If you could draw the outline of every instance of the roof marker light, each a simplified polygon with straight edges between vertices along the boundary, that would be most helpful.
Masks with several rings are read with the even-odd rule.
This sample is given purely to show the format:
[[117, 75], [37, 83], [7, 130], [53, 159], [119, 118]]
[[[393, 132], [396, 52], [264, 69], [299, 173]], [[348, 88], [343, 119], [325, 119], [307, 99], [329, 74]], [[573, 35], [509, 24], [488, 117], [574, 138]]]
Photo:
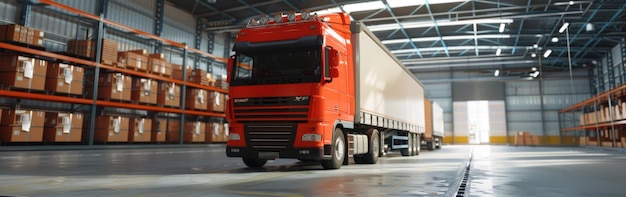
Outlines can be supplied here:
[[287, 17], [287, 18], [289, 22], [293, 22], [296, 21], [296, 17], [294, 12], [292, 12], [288, 14]]
[[267, 16], [266, 15], [262, 15], [261, 17], [260, 15], [259, 22], [261, 25], [265, 25], [268, 24], [269, 20]]
[[277, 23], [281, 23], [283, 22], [282, 17], [282, 13], [279, 13], [274, 16], [274, 21]]

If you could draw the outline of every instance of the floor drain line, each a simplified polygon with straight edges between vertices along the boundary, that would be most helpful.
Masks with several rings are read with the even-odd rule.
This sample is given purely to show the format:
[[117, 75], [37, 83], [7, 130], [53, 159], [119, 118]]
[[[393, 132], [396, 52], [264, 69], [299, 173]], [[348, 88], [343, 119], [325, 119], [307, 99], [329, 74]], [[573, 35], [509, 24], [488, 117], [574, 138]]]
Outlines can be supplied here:
[[472, 155], [471, 154], [468, 162], [467, 162], [465, 167], [463, 171], [464, 171], [461, 179], [459, 183], [459, 186], [457, 191], [455, 197], [462, 197], [469, 196], [469, 174], [471, 166], [472, 159]]

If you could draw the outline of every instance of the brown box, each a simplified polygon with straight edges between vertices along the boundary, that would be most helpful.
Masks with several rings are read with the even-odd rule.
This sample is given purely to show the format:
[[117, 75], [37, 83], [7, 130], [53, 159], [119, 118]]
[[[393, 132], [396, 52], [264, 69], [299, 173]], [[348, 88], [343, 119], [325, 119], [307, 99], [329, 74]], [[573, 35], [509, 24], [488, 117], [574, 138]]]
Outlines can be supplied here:
[[6, 86], [29, 89], [36, 90], [43, 90], [45, 89], [47, 61], [26, 57], [9, 54], [0, 53], [0, 84]]
[[153, 129], [152, 128], [152, 120], [147, 118], [130, 118], [128, 142], [150, 142], [151, 140], [152, 135], [151, 134]]
[[179, 143], [180, 137], [180, 130], [179, 125], [180, 127], [180, 122], [177, 120], [172, 119], [168, 119], [167, 122], [167, 127], [166, 142], [168, 143], [172, 143], [176, 144]]
[[210, 112], [211, 111], [220, 112], [224, 112], [225, 110], [226, 95], [220, 92], [213, 91], [209, 93], [209, 101], [211, 102], [208, 107]]
[[602, 141], [602, 146], [607, 147], [613, 147], [613, 143], [610, 141], [604, 141], [603, 143]]
[[142, 55], [137, 53], [129, 52], [131, 51], [128, 51], [124, 52], [119, 52], [118, 55], [118, 63], [125, 65], [125, 68], [138, 71], [147, 72], [148, 70], [148, 56]]
[[129, 117], [113, 116], [97, 116], [96, 119], [94, 142], [102, 143], [115, 142], [128, 142], [129, 132]]
[[194, 83], [207, 86], [211, 86], [214, 85], [210, 83], [212, 79], [212, 75], [203, 70], [199, 69], [193, 69], [190, 76], [188, 76], [188, 81]]
[[225, 79], [218, 79], [213, 83], [213, 87], [214, 86], [218, 88], [225, 89], [225, 90], [229, 89], [229, 85]]
[[152, 128], [151, 135], [151, 142], [156, 143], [161, 143], [166, 142], [167, 124], [167, 120], [165, 119], [157, 119], [151, 121], [151, 130]]
[[533, 145], [532, 136], [528, 136], [527, 138], [525, 135], [524, 140], [524, 145]]
[[[183, 66], [181, 65], [171, 64], [172, 68], [172, 75], [171, 73], [172, 78], [180, 80], [183, 80]], [[191, 74], [192, 71], [191, 67], [187, 67], [186, 70], [186, 75], [188, 79]]]
[[43, 136], [45, 113], [41, 111], [6, 109], [2, 111], [2, 115], [0, 123], [0, 141], [5, 142], [42, 142]]
[[522, 145], [526, 144], [524, 142], [524, 137], [523, 132], [516, 132], [515, 139], [515, 140], [514, 144], [517, 145]]
[[185, 105], [186, 109], [197, 110], [208, 110], [208, 106], [209, 100], [208, 94], [206, 90], [193, 88], [189, 88], [187, 91]]
[[580, 137], [579, 138], [579, 145], [587, 145], [587, 139], [588, 141], [587, 137], [582, 136]]
[[50, 112], [45, 113], [45, 119], [43, 141], [46, 142], [81, 142], [81, 134], [83, 127], [83, 123], [84, 119], [83, 114], [77, 113], [68, 113]]
[[138, 49], [134, 50], [129, 50], [125, 52], [129, 52], [144, 56], [149, 56], [148, 52], [146, 51], [148, 50], [142, 49]]
[[151, 54], [147, 55], [150, 57], [148, 58], [154, 58], [162, 60], [165, 60], [163, 61], [167, 60], [166, 57], [166, 55], [162, 53], [154, 53], [156, 54]]
[[5, 25], [0, 25], [0, 40], [5, 40], [9, 41], [20, 42], [20, 37], [22, 29], [22, 26], [15, 24], [9, 24]]
[[227, 140], [227, 134], [226, 132], [227, 124], [221, 123], [207, 123], [206, 126], [206, 142], [217, 143], [226, 142]]
[[150, 71], [150, 73], [158, 75], [167, 76], [171, 76], [172, 70], [171, 65], [170, 63], [166, 61], [161, 59], [155, 58], [150, 57], [148, 60], [148, 68]]
[[539, 136], [535, 135], [532, 135], [531, 139], [532, 143], [532, 145], [540, 145]]
[[150, 79], [139, 78], [135, 78], [131, 81], [133, 82], [131, 98], [133, 101], [141, 103], [153, 104], [157, 104], [157, 98], [158, 82], [154, 80]]
[[45, 89], [51, 91], [60, 93], [64, 93], [80, 95], [82, 94], [83, 86], [84, 70], [82, 67], [59, 63], [52, 63], [48, 65], [46, 76], [46, 80]]
[[206, 127], [204, 122], [194, 121], [186, 121], [185, 124], [184, 142], [187, 143], [191, 143], [206, 142], [205, 131], [205, 127]]
[[[97, 40], [69, 40], [67, 44], [67, 51], [68, 53], [89, 58], [94, 59], [96, 58], [97, 46]], [[118, 44], [116, 41], [108, 39], [102, 39], [101, 58], [101, 62], [104, 64], [111, 65], [118, 60]]]
[[[99, 85], [98, 90], [98, 99], [110, 100], [111, 99], [126, 101], [131, 101], [132, 83], [132, 77], [119, 73], [101, 73], [98, 81]], [[88, 98], [92, 98], [93, 85], [89, 84], [86, 84], [85, 89], [85, 94]]]
[[180, 107], [180, 102], [181, 86], [177, 85], [173, 83], [165, 82], [159, 82], [157, 97], [157, 104], [161, 106]]

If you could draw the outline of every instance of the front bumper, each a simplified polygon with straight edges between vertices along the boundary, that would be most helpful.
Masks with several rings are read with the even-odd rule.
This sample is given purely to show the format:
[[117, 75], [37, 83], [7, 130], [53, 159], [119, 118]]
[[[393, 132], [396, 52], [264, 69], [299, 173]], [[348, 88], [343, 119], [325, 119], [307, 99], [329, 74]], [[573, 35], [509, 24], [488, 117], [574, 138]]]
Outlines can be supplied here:
[[[299, 148], [295, 149], [284, 150], [276, 152], [276, 150], [270, 153], [278, 153], [278, 158], [291, 158], [303, 160], [316, 161], [321, 161], [324, 157], [323, 153], [323, 148], [304, 148], [306, 149]], [[226, 146], [226, 153], [228, 157], [237, 157], [256, 158], [260, 158], [261, 153], [267, 153], [267, 152], [255, 150], [251, 150], [246, 147], [234, 147]]]

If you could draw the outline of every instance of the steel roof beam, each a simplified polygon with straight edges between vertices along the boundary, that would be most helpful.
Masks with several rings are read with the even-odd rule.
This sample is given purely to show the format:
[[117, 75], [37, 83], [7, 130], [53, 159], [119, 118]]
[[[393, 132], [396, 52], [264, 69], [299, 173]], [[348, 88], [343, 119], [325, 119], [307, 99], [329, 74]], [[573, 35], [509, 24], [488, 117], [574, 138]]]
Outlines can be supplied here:
[[[404, 36], [410, 40], [409, 43], [417, 53], [420, 58], [423, 58], [422, 54], [420, 53], [419, 49], [411, 40], [411, 38], [405, 30], [403, 26], [399, 21], [398, 19], [395, 19], [395, 22], [400, 26], [400, 30], [404, 35]], [[391, 16], [395, 16], [395, 15], [386, 0], [382, 0], [387, 10], [390, 14]]]
[[[437, 24], [437, 21], [433, 15], [432, 10], [431, 11], [429, 0], [425, 0], [425, 4], [431, 19], [433, 21], [434, 25], [434, 27], [437, 33], [441, 39], [440, 40], [441, 43], [445, 51], [446, 55], [446, 56], [450, 57], [446, 44], [442, 37], [442, 35]], [[385, 4], [387, 4], [385, 0], [384, 0]]]
[[[626, 3], [624, 3], [618, 11], [610, 18], [609, 22], [615, 21], [622, 13], [625, 8], [626, 10]], [[606, 23], [600, 30], [598, 30], [594, 37], [596, 37], [600, 35], [608, 27], [610, 23]], [[574, 58], [576, 58], [584, 51], [578, 51], [574, 56]], [[594, 40], [590, 40], [582, 47], [585, 48]], [[590, 48], [594, 48], [601, 40], [597, 39], [596, 44]], [[611, 64], [610, 66], [612, 66]], [[586, 53], [585, 54], [586, 56]]]

